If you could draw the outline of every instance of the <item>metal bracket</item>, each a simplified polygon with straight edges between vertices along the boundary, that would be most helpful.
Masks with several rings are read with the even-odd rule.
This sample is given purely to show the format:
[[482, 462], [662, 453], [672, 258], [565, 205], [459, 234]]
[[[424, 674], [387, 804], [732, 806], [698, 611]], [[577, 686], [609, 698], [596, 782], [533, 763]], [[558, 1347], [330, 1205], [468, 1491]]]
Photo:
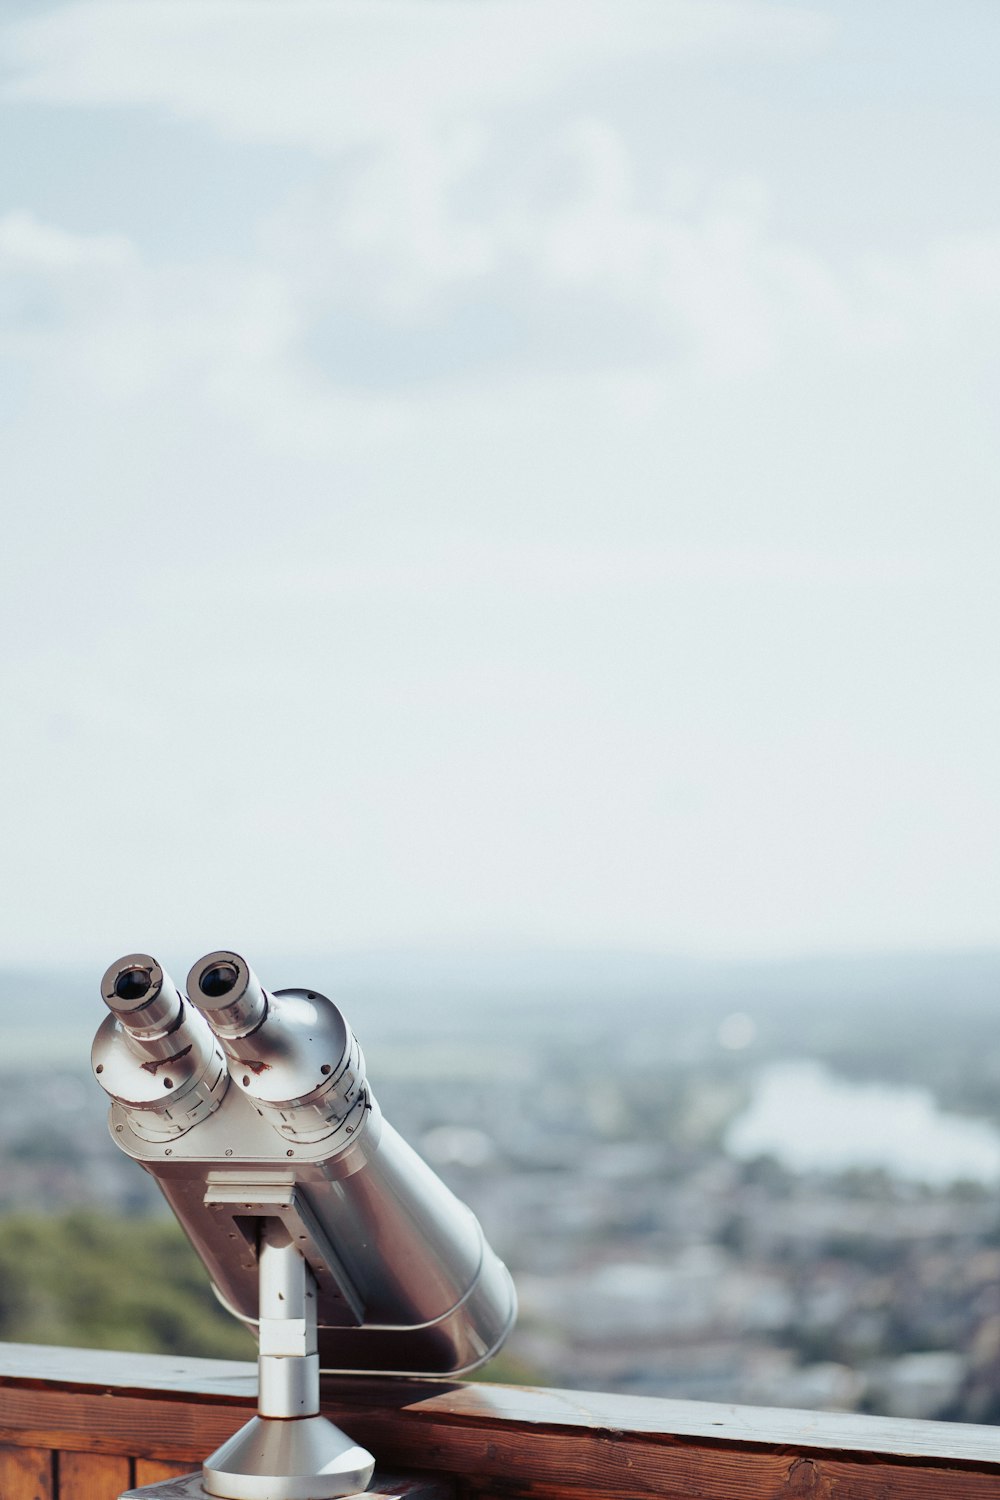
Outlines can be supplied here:
[[[324, 1325], [329, 1326], [360, 1327], [364, 1321], [364, 1303], [330, 1240], [301, 1190], [290, 1183], [239, 1178], [224, 1172], [208, 1172], [204, 1204], [222, 1219], [232, 1221], [234, 1228], [256, 1247], [256, 1219], [275, 1218], [282, 1222], [324, 1293]], [[342, 1316], [331, 1317], [331, 1311]]]

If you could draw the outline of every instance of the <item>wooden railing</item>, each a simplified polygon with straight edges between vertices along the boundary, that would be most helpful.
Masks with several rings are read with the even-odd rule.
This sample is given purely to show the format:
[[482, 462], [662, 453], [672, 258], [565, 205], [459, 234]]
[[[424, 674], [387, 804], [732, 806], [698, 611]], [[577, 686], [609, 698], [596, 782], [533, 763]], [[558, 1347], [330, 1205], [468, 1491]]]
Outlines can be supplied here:
[[[1000, 1430], [984, 1427], [501, 1386], [374, 1379], [325, 1381], [324, 1410], [379, 1458], [380, 1494], [404, 1494], [386, 1471], [432, 1475], [436, 1483], [407, 1490], [413, 1500], [449, 1495], [458, 1500], [645, 1500], [1000, 1500]], [[245, 1420], [254, 1407], [254, 1365], [10, 1344], [0, 1346], [0, 1497], [4, 1500], [112, 1500], [125, 1488], [190, 1471]]]

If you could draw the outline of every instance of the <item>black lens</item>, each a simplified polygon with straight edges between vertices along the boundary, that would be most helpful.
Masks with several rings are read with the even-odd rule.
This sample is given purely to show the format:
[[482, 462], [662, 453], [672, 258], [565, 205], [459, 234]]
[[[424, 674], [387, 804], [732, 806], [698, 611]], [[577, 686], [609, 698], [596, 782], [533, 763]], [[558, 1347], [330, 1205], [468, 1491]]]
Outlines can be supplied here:
[[227, 963], [222, 963], [207, 970], [200, 978], [199, 987], [205, 995], [214, 998], [220, 997], [230, 992], [236, 985], [238, 978], [238, 970], [234, 965]]
[[114, 993], [120, 999], [129, 1001], [138, 1000], [145, 996], [151, 988], [151, 973], [146, 969], [140, 968], [126, 969], [118, 975], [114, 985]]

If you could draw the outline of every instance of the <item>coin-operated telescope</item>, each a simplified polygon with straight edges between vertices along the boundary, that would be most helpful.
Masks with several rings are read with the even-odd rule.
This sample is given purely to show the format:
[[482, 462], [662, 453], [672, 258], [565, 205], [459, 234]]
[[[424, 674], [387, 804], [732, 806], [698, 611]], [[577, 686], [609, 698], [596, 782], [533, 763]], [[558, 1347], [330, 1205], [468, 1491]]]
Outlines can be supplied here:
[[128, 1493], [146, 1496], [217, 1496], [232, 1500], [325, 1500], [366, 1490], [375, 1460], [319, 1413], [319, 1372], [439, 1376], [464, 1374], [492, 1357], [514, 1324], [517, 1302], [508, 1272], [486, 1242], [477, 1220], [383, 1118], [368, 1084], [361, 1047], [337, 1006], [314, 990], [264, 991], [242, 956], [219, 950], [198, 961], [190, 972], [186, 999], [151, 955], [131, 954], [110, 965], [100, 987], [109, 1011], [93, 1042], [92, 1069], [112, 1101], [109, 1123], [116, 1144], [153, 1175], [204, 1265], [224, 1306], [259, 1335], [258, 1414], [203, 1463], [201, 1474]]

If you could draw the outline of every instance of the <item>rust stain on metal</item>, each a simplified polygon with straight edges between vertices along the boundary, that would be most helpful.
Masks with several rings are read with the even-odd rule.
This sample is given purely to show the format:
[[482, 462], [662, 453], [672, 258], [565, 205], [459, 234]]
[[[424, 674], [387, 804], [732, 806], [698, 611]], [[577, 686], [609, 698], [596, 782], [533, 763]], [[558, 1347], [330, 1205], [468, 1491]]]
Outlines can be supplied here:
[[271, 1064], [261, 1060], [249, 1060], [241, 1059], [241, 1066], [258, 1075], [271, 1068]]
[[152, 1059], [140, 1065], [144, 1070], [154, 1075], [161, 1069], [169, 1066], [187, 1055], [192, 1049], [192, 1044], [167, 1059]]

